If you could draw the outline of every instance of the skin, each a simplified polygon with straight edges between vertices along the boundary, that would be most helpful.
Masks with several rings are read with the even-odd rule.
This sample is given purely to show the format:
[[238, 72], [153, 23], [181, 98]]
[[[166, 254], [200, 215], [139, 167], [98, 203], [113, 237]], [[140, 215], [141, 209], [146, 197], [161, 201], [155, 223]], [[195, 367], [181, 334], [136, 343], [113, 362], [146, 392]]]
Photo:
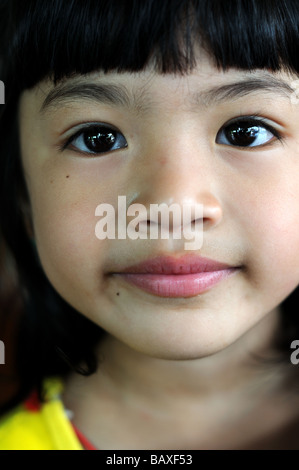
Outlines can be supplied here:
[[[54, 85], [46, 80], [33, 89], [24, 92], [21, 98], [19, 116], [23, 167], [29, 192], [33, 230], [41, 263], [51, 283], [72, 306], [106, 330], [108, 334], [98, 352], [103, 362], [99, 372], [90, 378], [72, 377], [66, 386], [65, 403], [75, 411], [76, 423], [99, 447], [112, 448], [158, 448], [163, 445], [175, 448], [196, 448], [201, 441], [203, 447], [245, 445], [236, 429], [243, 430], [243, 439], [256, 437], [257, 422], [250, 424], [250, 412], [258, 419], [260, 434], [267, 434], [272, 427], [279, 427], [290, 419], [291, 408], [283, 405], [279, 394], [280, 376], [268, 372], [262, 376], [250, 363], [250, 352], [269, 353], [278, 324], [278, 305], [297, 287], [299, 278], [299, 193], [298, 184], [299, 162], [299, 108], [288, 96], [260, 89], [237, 98], [209, 103], [205, 100], [195, 100], [195, 95], [211, 87], [224, 85], [261, 74], [231, 69], [225, 72], [219, 72], [205, 55], [201, 54], [198, 66], [187, 76], [159, 75], [150, 68], [139, 74], [93, 74], [78, 79], [83, 82], [122, 84], [133, 97], [143, 91], [143, 97], [136, 107], [103, 104], [80, 98], [57, 103], [40, 112], [43, 101]], [[239, 268], [234, 274], [203, 294], [188, 298], [165, 299], [142, 291], [111, 274], [138, 262], [160, 255], [180, 256], [184, 254], [183, 240], [98, 240], [95, 235], [95, 209], [102, 201], [117, 207], [118, 195], [126, 195], [129, 204], [182, 203], [186, 200], [204, 205], [203, 248], [195, 253]], [[104, 122], [115, 126], [125, 137], [129, 146], [103, 155], [90, 156], [76, 150], [73, 143], [63, 150], [59, 149], [80, 125], [88, 122]], [[242, 148], [217, 142], [217, 134], [224, 124], [241, 115], [251, 116], [258, 113], [281, 135], [282, 141], [270, 134], [267, 142], [257, 147]], [[290, 84], [295, 78], [285, 73], [272, 74]], [[124, 417], [125, 424], [110, 425], [120, 414]], [[237, 418], [238, 428], [233, 428], [230, 422], [233, 410]], [[227, 433], [216, 434], [212, 426], [227, 429]], [[271, 418], [267, 425], [263, 422], [267, 412]], [[199, 415], [205, 431], [198, 429]], [[101, 416], [101, 426], [95, 416]], [[211, 391], [218, 404], [211, 399]]]

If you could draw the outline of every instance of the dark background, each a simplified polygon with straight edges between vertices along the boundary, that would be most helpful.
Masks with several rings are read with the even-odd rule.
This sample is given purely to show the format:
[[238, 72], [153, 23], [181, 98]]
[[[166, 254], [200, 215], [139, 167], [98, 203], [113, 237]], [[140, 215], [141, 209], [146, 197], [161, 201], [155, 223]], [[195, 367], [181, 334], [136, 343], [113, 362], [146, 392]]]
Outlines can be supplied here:
[[0, 364], [0, 408], [11, 398], [15, 395], [18, 389], [18, 379], [15, 364], [15, 359], [17, 340], [18, 324], [22, 304], [20, 294], [17, 285], [17, 279], [12, 261], [9, 256], [4, 244], [0, 238], [0, 341], [3, 341], [5, 346], [5, 365]]

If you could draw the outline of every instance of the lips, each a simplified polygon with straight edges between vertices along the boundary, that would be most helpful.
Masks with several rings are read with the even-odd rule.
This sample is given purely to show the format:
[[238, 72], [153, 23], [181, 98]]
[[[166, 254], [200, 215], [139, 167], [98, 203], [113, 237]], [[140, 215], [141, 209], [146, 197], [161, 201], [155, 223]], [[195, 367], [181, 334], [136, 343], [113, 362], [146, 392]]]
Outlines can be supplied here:
[[128, 267], [118, 273], [114, 274], [121, 277], [124, 281], [140, 289], [157, 296], [173, 298], [186, 297], [192, 297], [206, 292], [223, 280], [229, 277], [236, 272], [239, 268], [205, 258], [192, 255], [186, 255], [180, 258], [168, 257], [157, 257]]

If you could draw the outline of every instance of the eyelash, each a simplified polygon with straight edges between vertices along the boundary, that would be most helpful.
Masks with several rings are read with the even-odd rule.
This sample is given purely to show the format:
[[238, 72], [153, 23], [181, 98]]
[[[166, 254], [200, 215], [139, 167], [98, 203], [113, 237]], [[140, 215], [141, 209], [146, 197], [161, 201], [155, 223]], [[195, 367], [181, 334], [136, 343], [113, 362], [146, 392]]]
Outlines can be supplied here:
[[[102, 135], [102, 139], [97, 143], [107, 148], [100, 151], [94, 151], [89, 148], [89, 151], [85, 151], [81, 149], [77, 149], [73, 148], [76, 152], [88, 155], [95, 156], [107, 153], [128, 147], [127, 141], [121, 132], [116, 128], [114, 126], [102, 123], [89, 123], [82, 127], [73, 134], [64, 142], [60, 148], [60, 152], [72, 147], [70, 146], [75, 144], [73, 143], [76, 141], [82, 140], [81, 144], [87, 146], [86, 138], [88, 133], [91, 138], [89, 144], [93, 142], [96, 136], [98, 140]], [[110, 148], [112, 146], [115, 148]]]
[[[230, 127], [233, 129], [239, 127], [239, 129], [250, 129], [256, 128], [265, 130], [273, 135], [280, 142], [284, 140], [283, 136], [273, 127], [266, 122], [264, 118], [263, 118], [258, 115], [253, 115], [247, 116], [248, 115], [235, 118], [223, 125], [217, 134], [216, 139], [216, 143], [237, 148], [238, 149], [242, 149], [244, 150], [260, 148], [273, 143], [273, 138], [262, 144], [256, 145], [234, 145], [231, 143], [227, 143], [219, 142], [219, 136], [224, 133]], [[256, 138], [257, 137], [253, 136], [255, 142]], [[241, 135], [242, 138], [242, 132]]]
[[[93, 156], [102, 155], [114, 151], [127, 148], [128, 146], [126, 139], [120, 131], [116, 128], [114, 126], [102, 123], [89, 123], [82, 127], [69, 137], [59, 148], [61, 152], [69, 148], [79, 153]], [[216, 143], [245, 150], [263, 147], [268, 144], [271, 144], [273, 139], [270, 139], [265, 143], [258, 145], [234, 145], [229, 142], [227, 143], [219, 142], [220, 137], [224, 135], [228, 128], [241, 130], [253, 128], [263, 129], [270, 133], [279, 141], [283, 141], [283, 137], [277, 130], [270, 125], [261, 117], [256, 115], [255, 115], [237, 117], [223, 125], [216, 135]], [[106, 135], [107, 139], [102, 139], [101, 145], [106, 145], [106, 149], [102, 151], [86, 151], [79, 149], [71, 148], [75, 140], [83, 140], [82, 144], [87, 147], [86, 140], [87, 133], [98, 137]], [[245, 134], [245, 138], [249, 137]], [[228, 142], [227, 135], [225, 137]], [[254, 135], [254, 140], [257, 140]], [[115, 148], [110, 148], [112, 146]]]

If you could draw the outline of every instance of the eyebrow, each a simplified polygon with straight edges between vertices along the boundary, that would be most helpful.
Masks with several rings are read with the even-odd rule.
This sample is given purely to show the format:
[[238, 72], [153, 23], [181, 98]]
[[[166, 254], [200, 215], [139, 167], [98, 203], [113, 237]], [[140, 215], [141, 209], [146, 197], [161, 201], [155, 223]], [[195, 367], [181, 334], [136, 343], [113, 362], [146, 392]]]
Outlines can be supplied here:
[[84, 83], [80, 82], [81, 83], [64, 83], [51, 90], [45, 99], [39, 112], [44, 113], [47, 109], [52, 107], [56, 108], [61, 104], [73, 103], [74, 100], [91, 100], [103, 104], [113, 105], [125, 107], [137, 107], [138, 100], [134, 96], [130, 96], [129, 91], [124, 86], [111, 84]]
[[[67, 83], [69, 82], [58, 85], [50, 91], [43, 102], [40, 111], [42, 114], [52, 107], [56, 108], [63, 104], [72, 103], [79, 100], [90, 100], [98, 103], [129, 108], [141, 109], [148, 108], [145, 104], [145, 98], [146, 94], [144, 91], [137, 93], [130, 93], [126, 87], [120, 84], [116, 85], [107, 83], [100, 84], [92, 82]], [[236, 82], [214, 87], [210, 89], [201, 91], [194, 94], [196, 103], [206, 106], [239, 98], [254, 93], [261, 91], [274, 94], [287, 99], [294, 89], [286, 82], [269, 74], [264, 77], [254, 77], [242, 79]]]
[[264, 78], [254, 77], [245, 79], [232, 83], [213, 88], [213, 89], [198, 93], [197, 97], [198, 101], [202, 102], [206, 105], [211, 105], [217, 102], [222, 102], [240, 98], [256, 92], [264, 92], [271, 93], [283, 98], [289, 98], [290, 94], [294, 92], [294, 89], [284, 80], [268, 75]]

